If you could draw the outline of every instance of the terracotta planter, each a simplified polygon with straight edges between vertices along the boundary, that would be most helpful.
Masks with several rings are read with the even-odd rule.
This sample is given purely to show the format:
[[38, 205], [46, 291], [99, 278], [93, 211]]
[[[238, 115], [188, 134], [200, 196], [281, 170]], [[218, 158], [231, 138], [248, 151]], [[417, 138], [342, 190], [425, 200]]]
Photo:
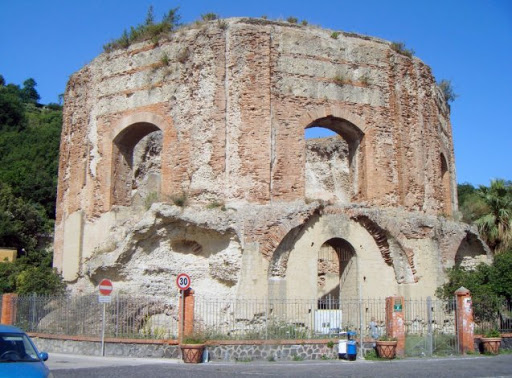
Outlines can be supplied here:
[[180, 345], [181, 348], [183, 361], [186, 363], [201, 363], [202, 359], [202, 357], [205, 345], [203, 344], [184, 344]]
[[487, 353], [494, 354], [498, 354], [500, 346], [502, 339], [501, 337], [490, 337], [488, 338], [481, 338], [481, 340], [483, 347], [484, 352]]
[[397, 341], [376, 341], [376, 345], [377, 353], [380, 358], [392, 359], [395, 358], [396, 354]]

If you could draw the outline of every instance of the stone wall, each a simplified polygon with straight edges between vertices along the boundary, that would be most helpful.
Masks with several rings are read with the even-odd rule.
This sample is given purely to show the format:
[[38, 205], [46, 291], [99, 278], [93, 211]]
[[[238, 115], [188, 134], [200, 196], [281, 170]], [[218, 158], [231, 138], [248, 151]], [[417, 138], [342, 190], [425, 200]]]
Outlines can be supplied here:
[[[338, 343], [334, 341], [331, 349], [327, 340], [318, 341], [282, 340], [276, 343], [270, 342], [255, 342], [211, 344], [207, 345], [211, 361], [237, 361], [241, 362], [256, 361], [290, 361], [300, 359], [307, 360], [338, 359]], [[181, 359], [181, 351], [178, 345], [169, 345], [165, 343], [136, 343], [125, 342], [121, 343], [105, 343], [105, 356], [145, 358], [164, 358]], [[101, 347], [99, 342], [71, 340], [63, 340], [33, 337], [34, 342], [39, 350], [50, 353], [82, 354], [86, 355], [99, 356]], [[512, 350], [512, 334], [506, 334], [501, 344], [501, 349]], [[475, 351], [479, 351], [480, 340], [475, 338]], [[370, 350], [373, 346], [365, 341], [365, 349]]]

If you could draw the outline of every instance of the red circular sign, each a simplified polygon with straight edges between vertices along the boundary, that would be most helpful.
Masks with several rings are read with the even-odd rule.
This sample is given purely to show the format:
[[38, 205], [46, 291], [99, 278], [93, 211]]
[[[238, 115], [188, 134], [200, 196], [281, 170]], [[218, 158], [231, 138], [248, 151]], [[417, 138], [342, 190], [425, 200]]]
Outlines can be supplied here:
[[104, 279], [100, 282], [99, 287], [99, 291], [101, 295], [107, 296], [111, 294], [113, 290], [113, 286], [111, 281], [108, 279]]
[[177, 285], [180, 290], [187, 290], [190, 286], [191, 282], [190, 278], [187, 274], [183, 273], [181, 273], [177, 276], [176, 283]]

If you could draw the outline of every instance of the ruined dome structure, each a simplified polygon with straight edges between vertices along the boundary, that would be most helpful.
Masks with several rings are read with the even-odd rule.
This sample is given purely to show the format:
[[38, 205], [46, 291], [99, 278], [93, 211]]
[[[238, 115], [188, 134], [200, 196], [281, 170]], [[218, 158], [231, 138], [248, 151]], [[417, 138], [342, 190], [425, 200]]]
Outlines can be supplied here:
[[[393, 50], [389, 41], [360, 35], [259, 19], [234, 18], [186, 26], [156, 43], [149, 41], [102, 54], [71, 77], [65, 93], [64, 119], [60, 155], [54, 263], [74, 292], [91, 292], [102, 278], [110, 278], [118, 291], [166, 296], [175, 291], [174, 278], [180, 271], [190, 274], [196, 294], [228, 298], [322, 298], [329, 294], [341, 298], [378, 297], [395, 294], [416, 297], [431, 295], [444, 280], [444, 268], [488, 260], [490, 252], [472, 227], [452, 220], [457, 208], [454, 155], [449, 110], [429, 67], [418, 59]], [[306, 130], [317, 126], [335, 133], [330, 138], [306, 139]]]

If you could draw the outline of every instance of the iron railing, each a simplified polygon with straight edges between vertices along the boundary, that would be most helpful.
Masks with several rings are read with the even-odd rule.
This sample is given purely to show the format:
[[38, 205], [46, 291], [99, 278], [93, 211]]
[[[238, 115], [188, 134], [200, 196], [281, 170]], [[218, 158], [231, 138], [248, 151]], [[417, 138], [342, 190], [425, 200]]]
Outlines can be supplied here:
[[[196, 295], [194, 313], [195, 331], [204, 333], [204, 337], [211, 339], [243, 340], [252, 339], [307, 339], [336, 337], [347, 331], [355, 331], [362, 339], [375, 338], [386, 333], [386, 299], [345, 299], [340, 301], [329, 297], [318, 300], [298, 299], [292, 300], [203, 298]], [[103, 303], [99, 303], [97, 295], [72, 296], [46, 296], [28, 295], [15, 298], [16, 313], [15, 324], [27, 331], [59, 335], [99, 336], [101, 331]], [[105, 304], [105, 336], [120, 338], [177, 339], [179, 327], [179, 296], [161, 297], [119, 294], [112, 296], [111, 303]], [[406, 333], [411, 345], [410, 350], [413, 355], [429, 355], [444, 348], [448, 351], [456, 347], [455, 332], [455, 306], [453, 301], [423, 299], [419, 300], [405, 300], [403, 306]], [[497, 328], [503, 332], [512, 332], [511, 309], [510, 304], [504, 304], [500, 311], [484, 321], [475, 315], [476, 331], [486, 328]]]
[[[19, 296], [16, 300], [16, 312], [15, 324], [28, 332], [46, 333], [60, 335], [99, 336], [101, 332], [103, 303], [99, 303], [97, 295], [88, 295], [76, 297], [64, 296], [32, 296]], [[164, 298], [144, 296], [124, 295], [119, 295], [111, 297], [111, 302], [105, 304], [105, 337], [128, 338], [165, 339], [172, 339], [177, 337], [178, 323], [178, 298]]]

